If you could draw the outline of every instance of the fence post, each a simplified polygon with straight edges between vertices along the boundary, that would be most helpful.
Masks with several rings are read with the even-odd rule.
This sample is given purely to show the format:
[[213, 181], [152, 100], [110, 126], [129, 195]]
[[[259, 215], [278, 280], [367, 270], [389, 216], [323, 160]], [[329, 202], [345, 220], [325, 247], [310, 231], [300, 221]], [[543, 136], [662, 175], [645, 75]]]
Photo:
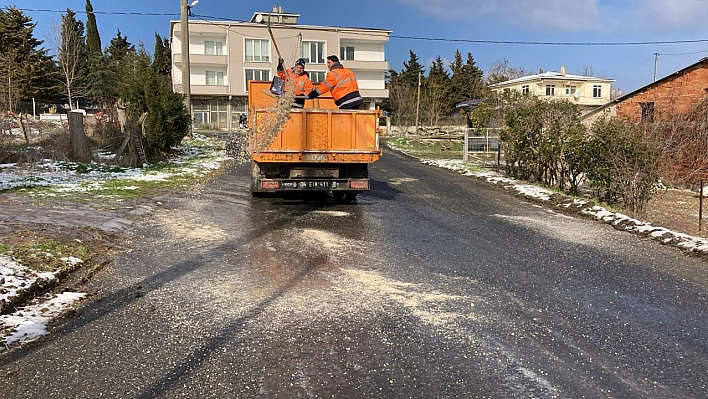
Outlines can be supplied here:
[[466, 164], [468, 163], [468, 159], [469, 141], [469, 129], [465, 129], [464, 137], [463, 154], [463, 163]]

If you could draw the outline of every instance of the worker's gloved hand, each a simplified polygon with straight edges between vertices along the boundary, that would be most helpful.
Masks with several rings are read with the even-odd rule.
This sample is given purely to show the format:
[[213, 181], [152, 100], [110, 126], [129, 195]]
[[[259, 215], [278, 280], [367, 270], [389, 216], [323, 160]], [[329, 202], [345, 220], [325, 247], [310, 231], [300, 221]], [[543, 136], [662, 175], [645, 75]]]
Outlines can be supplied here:
[[318, 90], [314, 90], [307, 94], [307, 95], [305, 98], [306, 100], [310, 100], [318, 97], [319, 95], [320, 94], [316, 91]]
[[281, 58], [278, 59], [277, 71], [283, 71], [284, 69], [284, 64], [283, 66], [284, 60]]

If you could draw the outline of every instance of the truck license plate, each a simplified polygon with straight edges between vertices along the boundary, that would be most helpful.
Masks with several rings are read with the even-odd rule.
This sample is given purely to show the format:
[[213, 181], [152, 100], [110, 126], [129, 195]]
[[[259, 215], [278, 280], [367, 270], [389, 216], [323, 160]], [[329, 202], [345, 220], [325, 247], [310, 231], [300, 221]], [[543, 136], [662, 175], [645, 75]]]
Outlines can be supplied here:
[[334, 181], [330, 181], [302, 180], [298, 181], [288, 180], [283, 180], [282, 185], [283, 189], [306, 190], [330, 190], [337, 187], [338, 183]]

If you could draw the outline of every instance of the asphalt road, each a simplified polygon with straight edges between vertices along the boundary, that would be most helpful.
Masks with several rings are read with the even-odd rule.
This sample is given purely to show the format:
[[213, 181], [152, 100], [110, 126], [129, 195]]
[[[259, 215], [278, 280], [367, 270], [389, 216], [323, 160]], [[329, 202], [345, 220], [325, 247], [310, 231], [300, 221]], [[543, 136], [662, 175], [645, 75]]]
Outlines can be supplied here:
[[616, 230], [604, 224], [567, 217], [519, 199], [502, 189], [389, 152], [371, 167], [372, 189], [350, 205], [275, 198], [252, 199], [248, 191], [247, 167], [237, 167], [191, 195], [172, 199], [133, 232], [132, 251], [118, 258], [114, 268], [91, 281], [91, 299], [70, 316], [56, 324], [50, 337], [0, 355], [0, 396], [10, 398], [294, 398], [705, 398], [708, 391], [708, 271], [705, 261], [682, 255], [678, 250]]

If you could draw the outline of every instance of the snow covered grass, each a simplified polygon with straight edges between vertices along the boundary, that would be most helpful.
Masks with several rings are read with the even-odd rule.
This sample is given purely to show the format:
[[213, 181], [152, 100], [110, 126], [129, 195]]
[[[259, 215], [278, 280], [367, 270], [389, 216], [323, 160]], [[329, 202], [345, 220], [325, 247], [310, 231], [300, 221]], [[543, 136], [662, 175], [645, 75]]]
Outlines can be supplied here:
[[[385, 141], [390, 147], [419, 159], [421, 163], [457, 171], [465, 175], [484, 179], [490, 183], [504, 187], [532, 199], [554, 203], [558, 207], [571, 208], [595, 219], [612, 225], [616, 228], [650, 237], [664, 244], [673, 245], [689, 252], [708, 254], [708, 240], [671, 230], [632, 218], [619, 212], [614, 212], [604, 207], [595, 205], [589, 201], [560, 194], [544, 188], [503, 176], [499, 173], [464, 164], [462, 159], [434, 159], [421, 156], [419, 151], [409, 151], [413, 146], [403, 143], [406, 139], [396, 139]], [[558, 196], [564, 197], [559, 201]]]
[[[182, 146], [177, 148], [179, 155], [168, 161], [142, 168], [124, 168], [113, 165], [44, 161], [35, 165], [0, 164], [0, 194], [4, 191], [34, 198], [56, 198], [75, 201], [85, 199], [94, 200], [104, 198], [115, 200], [142, 195], [153, 189], [173, 187], [201, 180], [221, 167], [230, 160], [223, 149], [223, 141], [196, 135], [191, 139], [185, 139]], [[60, 315], [77, 300], [86, 296], [82, 293], [64, 292], [56, 295], [48, 294], [38, 297], [8, 313], [19, 299], [54, 283], [62, 273], [81, 264], [87, 256], [81, 242], [67, 246], [51, 241], [17, 244], [0, 243], [0, 334], [0, 351], [12, 344], [31, 341], [47, 333], [46, 325], [51, 319]]]
[[[22, 342], [31, 341], [46, 333], [46, 322], [59, 315], [76, 300], [86, 296], [80, 293], [65, 292], [57, 295], [49, 294], [33, 300], [25, 306], [18, 308], [12, 313], [0, 315], [0, 335], [3, 345], [0, 350], [4, 349], [14, 342]], [[0, 255], [0, 280], [2, 284], [0, 291], [0, 308], [4, 310], [13, 304], [16, 299], [40, 287], [51, 283], [56, 280], [60, 270], [45, 272], [39, 272], [17, 262], [14, 258], [7, 255]], [[74, 257], [61, 258], [67, 265], [74, 266], [83, 261]]]
[[87, 200], [106, 199], [117, 200], [145, 195], [150, 189], [182, 186], [206, 176], [222, 166], [229, 158], [223, 149], [223, 143], [219, 140], [210, 139], [204, 136], [195, 136], [195, 139], [185, 139], [182, 146], [175, 148], [179, 155], [165, 162], [149, 165], [144, 168], [126, 168], [113, 165], [93, 163], [57, 162], [46, 160], [30, 166], [13, 164], [0, 164], [0, 192], [9, 191], [35, 198], [56, 198], [76, 201]]

